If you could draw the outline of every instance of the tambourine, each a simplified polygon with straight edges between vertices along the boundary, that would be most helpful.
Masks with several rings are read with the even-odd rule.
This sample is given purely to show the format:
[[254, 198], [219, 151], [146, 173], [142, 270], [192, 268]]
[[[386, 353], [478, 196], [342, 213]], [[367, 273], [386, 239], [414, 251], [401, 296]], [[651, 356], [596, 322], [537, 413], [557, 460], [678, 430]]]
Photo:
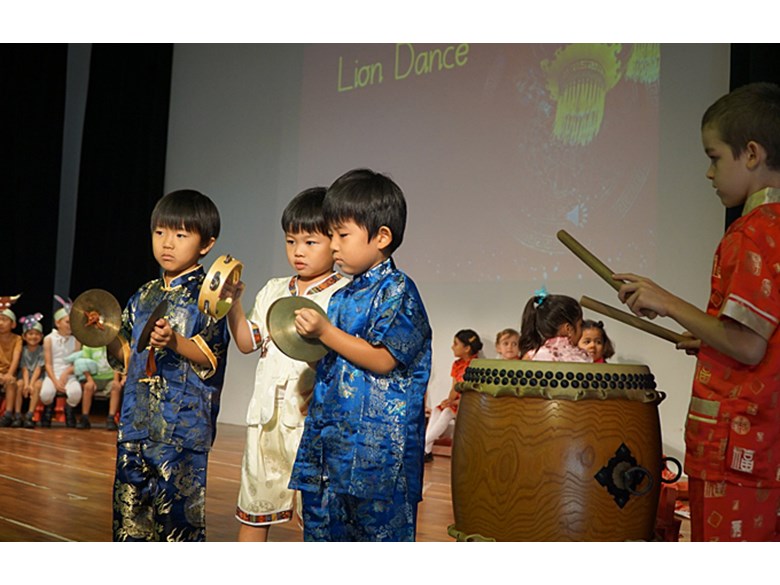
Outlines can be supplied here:
[[229, 311], [232, 306], [233, 301], [232, 297], [221, 298], [222, 291], [226, 283], [237, 284], [240, 280], [243, 264], [229, 255], [222, 255], [212, 264], [205, 278], [198, 297], [198, 307], [201, 312], [218, 320], [224, 317]]

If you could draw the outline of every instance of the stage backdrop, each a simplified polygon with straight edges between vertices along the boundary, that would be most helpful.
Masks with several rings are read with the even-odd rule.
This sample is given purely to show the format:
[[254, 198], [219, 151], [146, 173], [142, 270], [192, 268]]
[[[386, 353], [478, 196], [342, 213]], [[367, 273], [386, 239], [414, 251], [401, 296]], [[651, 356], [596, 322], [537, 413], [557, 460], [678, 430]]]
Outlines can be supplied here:
[[[405, 192], [410, 207], [405, 241], [396, 255], [397, 264], [419, 284], [434, 329], [434, 366], [428, 401], [433, 406], [449, 391], [452, 337], [459, 328], [475, 328], [485, 343], [484, 357], [495, 357], [494, 337], [503, 327], [519, 327], [524, 302], [543, 284], [553, 293], [590, 296], [619, 307], [614, 290], [593, 274], [555, 239], [556, 231], [566, 229], [614, 270], [644, 273], [693, 302], [705, 306], [712, 253], [723, 231], [724, 211], [704, 175], [708, 163], [700, 145], [699, 124], [704, 108], [728, 90], [728, 45], [493, 45], [458, 43], [433, 45], [401, 43], [394, 45], [176, 45], [174, 49], [165, 191], [188, 187], [202, 190], [215, 199], [223, 217], [223, 233], [206, 264], [222, 253], [231, 253], [245, 262], [246, 308], [269, 277], [289, 274], [279, 222], [284, 205], [304, 187], [327, 185], [346, 170], [365, 166], [391, 175]], [[613, 361], [649, 364], [667, 398], [660, 408], [666, 452], [679, 457], [683, 449], [683, 428], [694, 362], [668, 343], [603, 318], [618, 350]], [[243, 356], [232, 349], [220, 421], [242, 424], [252, 389], [256, 356]], [[657, 322], [680, 331], [673, 322]]]

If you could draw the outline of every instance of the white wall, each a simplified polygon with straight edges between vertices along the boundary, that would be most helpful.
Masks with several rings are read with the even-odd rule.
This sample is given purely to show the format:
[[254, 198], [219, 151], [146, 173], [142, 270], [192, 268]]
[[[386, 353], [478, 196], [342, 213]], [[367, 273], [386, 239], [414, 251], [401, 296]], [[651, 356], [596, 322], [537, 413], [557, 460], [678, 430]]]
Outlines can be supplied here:
[[[327, 185], [342, 172], [365, 163], [359, 159], [343, 168], [306, 170], [306, 184], [301, 185], [301, 167], [314, 161], [299, 161], [299, 125], [304, 49], [296, 45], [176, 45], [174, 55], [166, 191], [186, 187], [200, 189], [215, 199], [223, 218], [223, 232], [206, 265], [221, 253], [230, 253], [245, 262], [244, 280], [248, 290], [245, 307], [268, 278], [291, 273], [285, 259], [279, 219], [286, 203], [303, 187], [316, 183]], [[648, 275], [689, 300], [705, 306], [712, 253], [723, 231], [724, 212], [704, 176], [706, 161], [700, 146], [699, 121], [706, 106], [728, 90], [728, 45], [663, 46], [660, 92], [661, 114], [655, 271]], [[539, 283], [453, 282], [436, 282], [424, 274], [412, 273], [422, 292], [434, 331], [434, 368], [429, 392], [432, 403], [441, 399], [448, 389], [452, 334], [465, 326], [477, 330], [483, 336], [486, 357], [494, 357], [492, 342], [496, 332], [508, 326], [518, 327], [523, 305]], [[647, 363], [668, 396], [660, 408], [666, 453], [679, 456], [683, 449], [682, 431], [694, 360], [674, 350], [670, 344], [604, 318], [618, 349], [615, 361]], [[220, 421], [241, 425], [252, 390], [255, 357], [231, 352]], [[617, 306], [615, 292], [592, 274], [576, 275], [559, 277], [550, 289], [576, 297], [587, 295]], [[411, 204], [406, 242], [424, 242], [437, 218], [415, 216], [415, 193], [406, 192]], [[518, 205], [508, 192], [506, 201], [471, 218], [475, 234], [494, 232], [503, 206]], [[403, 246], [396, 255], [400, 268], [425, 254], [424, 246]], [[381, 164], [381, 151], [373, 168], [393, 174], [393, 169]], [[412, 144], [420, 149], [420, 165], [426, 164], [426, 144]], [[634, 271], [634, 267], [607, 262], [615, 270]], [[339, 150], [339, 136], [334, 137], [332, 149]], [[507, 253], [522, 257], [522, 250]], [[678, 330], [674, 323], [659, 323]], [[399, 175], [399, 185], [407, 187]], [[599, 256], [606, 251], [593, 249]]]

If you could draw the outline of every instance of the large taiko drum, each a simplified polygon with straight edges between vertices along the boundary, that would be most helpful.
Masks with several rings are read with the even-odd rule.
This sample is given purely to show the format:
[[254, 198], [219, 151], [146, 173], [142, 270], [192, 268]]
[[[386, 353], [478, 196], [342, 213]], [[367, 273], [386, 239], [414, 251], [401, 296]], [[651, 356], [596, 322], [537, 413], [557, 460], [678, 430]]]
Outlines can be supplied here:
[[448, 533], [459, 540], [532, 541], [616, 541], [653, 539], [663, 464], [658, 406], [664, 395], [656, 390], [653, 376], [646, 366], [491, 360], [473, 360], [458, 388], [462, 393], [454, 437], [452, 459], [452, 493], [455, 521]]

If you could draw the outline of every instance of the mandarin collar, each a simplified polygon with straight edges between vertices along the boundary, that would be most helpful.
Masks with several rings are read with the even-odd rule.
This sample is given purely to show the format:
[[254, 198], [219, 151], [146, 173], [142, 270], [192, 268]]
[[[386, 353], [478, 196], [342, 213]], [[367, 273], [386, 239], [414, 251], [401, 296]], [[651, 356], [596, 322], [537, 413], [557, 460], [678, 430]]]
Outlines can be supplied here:
[[192, 280], [198, 278], [203, 274], [204, 270], [203, 265], [199, 265], [194, 269], [173, 279], [168, 286], [165, 286], [165, 282], [164, 277], [165, 276], [161, 277], [163, 281], [163, 288], [170, 290], [191, 281]]
[[745, 202], [743, 209], [742, 216], [746, 215], [761, 205], [768, 203], [780, 203], [780, 188], [767, 187], [750, 195]]
[[365, 288], [384, 278], [384, 277], [395, 269], [395, 265], [392, 257], [389, 257], [379, 264], [362, 274], [355, 276], [352, 281], [354, 287], [361, 288]]

